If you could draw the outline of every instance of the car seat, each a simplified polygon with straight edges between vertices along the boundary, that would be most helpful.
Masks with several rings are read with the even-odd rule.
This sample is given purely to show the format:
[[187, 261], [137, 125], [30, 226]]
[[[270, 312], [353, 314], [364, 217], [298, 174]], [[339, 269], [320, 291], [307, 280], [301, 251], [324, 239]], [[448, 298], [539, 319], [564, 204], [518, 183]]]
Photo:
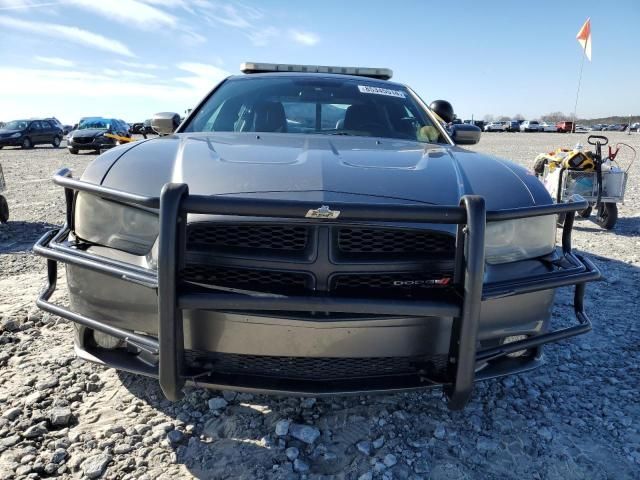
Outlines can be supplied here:
[[287, 131], [287, 123], [283, 105], [279, 102], [267, 101], [262, 101], [264, 102], [257, 103], [254, 108], [253, 131], [258, 132], [280, 132], [282, 133]]

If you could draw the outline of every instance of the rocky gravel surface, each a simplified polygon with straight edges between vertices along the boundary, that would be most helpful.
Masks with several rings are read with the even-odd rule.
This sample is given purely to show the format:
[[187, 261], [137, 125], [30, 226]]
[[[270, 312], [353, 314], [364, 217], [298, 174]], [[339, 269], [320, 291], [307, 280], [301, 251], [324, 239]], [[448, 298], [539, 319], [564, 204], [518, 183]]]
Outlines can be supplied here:
[[[51, 226], [62, 222], [64, 211], [62, 192], [48, 181], [55, 169], [68, 165], [78, 176], [95, 155], [74, 156], [47, 146], [30, 150], [2, 149], [0, 159], [8, 185], [11, 222], [0, 227], [0, 479], [26, 478], [147, 479], [165, 478], [314, 479], [477, 479], [617, 479], [640, 478], [640, 345], [638, 324], [640, 304], [640, 168], [632, 167], [626, 204], [619, 209], [621, 218], [615, 231], [605, 232], [588, 220], [576, 221], [574, 247], [589, 255], [603, 272], [604, 281], [588, 287], [588, 309], [594, 324], [593, 333], [546, 347], [547, 364], [536, 371], [478, 384], [471, 403], [463, 412], [449, 412], [437, 389], [405, 394], [327, 398], [274, 397], [189, 388], [182, 402], [165, 401], [155, 381], [84, 363], [74, 358], [71, 326], [65, 321], [34, 309], [34, 300], [45, 275], [45, 262], [29, 253], [33, 242]], [[585, 135], [487, 133], [474, 149], [506, 157], [531, 167], [536, 153], [586, 140]], [[559, 291], [554, 311], [554, 325], [567, 324], [572, 318], [571, 291]], [[610, 134], [613, 140], [630, 142], [640, 150], [640, 135]], [[56, 301], [65, 302], [64, 281]]]

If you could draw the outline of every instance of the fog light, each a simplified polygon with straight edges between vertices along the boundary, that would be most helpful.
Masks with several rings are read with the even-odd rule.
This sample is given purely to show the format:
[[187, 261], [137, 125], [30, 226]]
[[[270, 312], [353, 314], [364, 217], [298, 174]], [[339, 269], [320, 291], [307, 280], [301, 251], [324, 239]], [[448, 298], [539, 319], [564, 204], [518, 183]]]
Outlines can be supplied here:
[[108, 334], [98, 331], [93, 331], [93, 338], [96, 344], [100, 347], [106, 349], [114, 349], [119, 347], [123, 345], [123, 341], [120, 339]]
[[[510, 336], [505, 338], [503, 342], [503, 345], [516, 342], [519, 341], [524, 340], [528, 337], [525, 335], [517, 335], [513, 336]], [[507, 357], [515, 358], [518, 357], [525, 355], [527, 352], [527, 350], [522, 350], [507, 354]]]

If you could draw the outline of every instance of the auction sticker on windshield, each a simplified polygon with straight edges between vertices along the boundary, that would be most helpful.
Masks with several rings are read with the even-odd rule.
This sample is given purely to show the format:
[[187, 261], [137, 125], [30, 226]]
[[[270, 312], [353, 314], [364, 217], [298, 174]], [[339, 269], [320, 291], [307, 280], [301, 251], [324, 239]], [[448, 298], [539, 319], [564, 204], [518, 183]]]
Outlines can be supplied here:
[[402, 91], [393, 90], [384, 88], [368, 86], [364, 85], [358, 85], [358, 88], [361, 93], [375, 94], [382, 95], [391, 96], [401, 98], [405, 98], [406, 96], [404, 92]]

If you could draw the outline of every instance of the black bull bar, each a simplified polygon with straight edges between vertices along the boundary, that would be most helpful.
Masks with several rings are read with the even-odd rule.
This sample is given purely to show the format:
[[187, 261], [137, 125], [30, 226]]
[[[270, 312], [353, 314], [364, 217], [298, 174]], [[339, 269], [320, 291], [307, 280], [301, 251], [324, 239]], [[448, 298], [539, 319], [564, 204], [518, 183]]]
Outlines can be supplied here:
[[[187, 214], [202, 214], [303, 219], [309, 211], [318, 208], [317, 203], [303, 201], [263, 200], [196, 195], [190, 195], [186, 184], [169, 183], [163, 187], [160, 197], [146, 197], [72, 179], [70, 170], [62, 169], [54, 177], [54, 182], [64, 188], [67, 206], [66, 225], [60, 229], [48, 232], [34, 245], [34, 252], [48, 259], [48, 279], [36, 302], [39, 308], [89, 328], [109, 334], [159, 357], [159, 384], [168, 399], [179, 400], [186, 379], [183, 374], [184, 348], [182, 311], [186, 309], [254, 311], [310, 311], [452, 317], [453, 323], [448, 357], [447, 380], [443, 385], [450, 409], [462, 409], [470, 399], [474, 383], [476, 362], [489, 360], [591, 331], [591, 323], [584, 309], [585, 283], [599, 279], [600, 273], [591, 261], [571, 252], [571, 235], [575, 211], [588, 208], [588, 202], [577, 196], [567, 203], [486, 212], [484, 197], [472, 195], [463, 196], [459, 206], [403, 205], [379, 205], [331, 202], [331, 209], [340, 212], [339, 217], [330, 220], [312, 219], [311, 223], [328, 222], [339, 223], [363, 221], [457, 224], [454, 283], [459, 292], [459, 300], [438, 301], [417, 299], [397, 300], [300, 296], [255, 296], [237, 293], [193, 292], [179, 290], [178, 273], [185, 259]], [[65, 241], [73, 226], [74, 195], [80, 190], [115, 202], [159, 210], [158, 269], [154, 271], [103, 257], [75, 248]], [[157, 290], [159, 323], [158, 339], [106, 324], [48, 302], [56, 287], [58, 261], [79, 266]], [[562, 236], [562, 258], [549, 272], [512, 282], [484, 283], [485, 223], [553, 214], [565, 214]], [[479, 318], [482, 300], [557, 288], [575, 285], [574, 307], [578, 324], [511, 343], [476, 351]]]

